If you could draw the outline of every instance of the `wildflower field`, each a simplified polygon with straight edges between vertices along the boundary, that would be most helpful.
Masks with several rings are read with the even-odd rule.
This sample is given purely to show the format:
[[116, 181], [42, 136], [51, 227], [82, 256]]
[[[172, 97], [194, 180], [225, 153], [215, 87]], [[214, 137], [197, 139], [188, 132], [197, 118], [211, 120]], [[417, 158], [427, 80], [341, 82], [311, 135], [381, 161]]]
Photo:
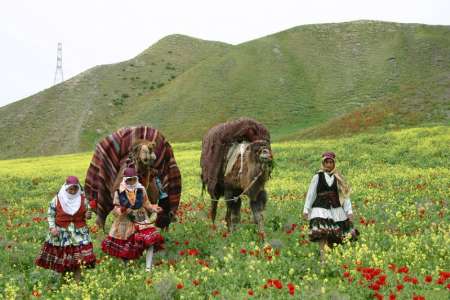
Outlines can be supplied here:
[[[220, 202], [217, 225], [213, 226], [208, 218], [209, 198], [201, 195], [199, 172], [200, 142], [174, 145], [175, 156], [183, 175], [183, 193], [177, 223], [171, 225], [170, 230], [162, 233], [166, 240], [166, 249], [155, 255], [153, 273], [144, 272], [144, 259], [135, 261], [126, 266], [120, 261], [106, 256], [99, 250], [104, 233], [94, 226], [94, 218], [89, 221], [97, 258], [97, 268], [83, 271], [80, 285], [69, 279], [62, 283], [57, 273], [35, 267], [34, 261], [43, 243], [48, 227], [46, 216], [48, 205], [67, 175], [76, 175], [83, 180], [93, 153], [0, 161], [0, 297], [7, 299], [217, 299], [450, 299], [450, 222], [448, 205], [450, 198], [450, 127], [440, 126], [361, 135], [342, 139], [294, 141], [272, 145], [276, 163], [272, 178], [268, 186], [269, 198], [265, 214], [266, 240], [261, 242], [253, 223], [248, 201], [243, 201], [242, 222], [237, 232], [229, 234], [223, 221], [225, 210], [224, 203]], [[362, 234], [356, 243], [348, 243], [327, 252], [325, 264], [318, 263], [318, 245], [308, 242], [307, 223], [301, 217], [306, 192], [312, 176], [320, 164], [320, 155], [325, 149], [337, 152], [337, 166], [352, 185], [352, 200], [356, 226]], [[111, 223], [110, 217], [107, 224], [107, 231]]]

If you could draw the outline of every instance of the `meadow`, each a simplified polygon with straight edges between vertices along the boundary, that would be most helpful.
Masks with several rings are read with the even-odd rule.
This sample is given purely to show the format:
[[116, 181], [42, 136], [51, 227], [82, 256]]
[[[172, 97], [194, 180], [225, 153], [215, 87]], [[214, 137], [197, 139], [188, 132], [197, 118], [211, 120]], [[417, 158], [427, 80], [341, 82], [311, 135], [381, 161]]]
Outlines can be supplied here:
[[[44, 241], [47, 230], [46, 213], [50, 201], [68, 174], [84, 179], [92, 153], [8, 160], [0, 161], [0, 298], [12, 299], [267, 299], [450, 299], [450, 224], [449, 220], [450, 180], [450, 126], [436, 126], [354, 136], [338, 139], [291, 141], [272, 145], [276, 163], [272, 178], [268, 185], [269, 198], [265, 215], [266, 240], [262, 243], [252, 222], [248, 201], [243, 203], [241, 224], [237, 232], [229, 234], [223, 221], [225, 211], [224, 202], [219, 207], [218, 223], [214, 227], [208, 218], [209, 200], [205, 194], [202, 198], [199, 174], [200, 142], [174, 144], [175, 155], [183, 176], [183, 193], [177, 223], [163, 234], [166, 240], [166, 249], [155, 256], [155, 265], [151, 274], [145, 273], [143, 259], [135, 261], [126, 266], [122, 262], [104, 255], [99, 246], [105, 234], [94, 225], [94, 219], [89, 221], [97, 257], [96, 269], [84, 270], [80, 285], [69, 279], [63, 284], [57, 274], [35, 266], [34, 261]], [[328, 149], [337, 152], [337, 166], [352, 185], [352, 200], [356, 226], [362, 234], [356, 243], [347, 243], [327, 252], [325, 264], [318, 263], [318, 245], [308, 242], [307, 222], [301, 218], [305, 195], [312, 176], [320, 167], [320, 154]], [[108, 217], [107, 230], [112, 221]]]

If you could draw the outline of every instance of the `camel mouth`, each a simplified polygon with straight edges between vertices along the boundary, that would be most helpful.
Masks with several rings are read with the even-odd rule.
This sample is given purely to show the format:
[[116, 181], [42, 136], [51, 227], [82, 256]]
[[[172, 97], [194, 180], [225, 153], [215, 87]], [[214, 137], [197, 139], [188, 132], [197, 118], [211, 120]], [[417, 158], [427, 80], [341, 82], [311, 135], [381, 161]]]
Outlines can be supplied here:
[[260, 160], [263, 162], [271, 162], [273, 159], [272, 155], [269, 150], [265, 149], [264, 149], [259, 156]]

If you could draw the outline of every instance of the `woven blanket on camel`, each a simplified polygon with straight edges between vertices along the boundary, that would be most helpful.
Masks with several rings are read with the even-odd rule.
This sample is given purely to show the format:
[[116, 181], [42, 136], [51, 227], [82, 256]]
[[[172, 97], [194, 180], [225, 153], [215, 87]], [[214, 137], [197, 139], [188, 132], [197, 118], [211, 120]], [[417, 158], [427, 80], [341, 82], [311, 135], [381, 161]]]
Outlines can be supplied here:
[[270, 143], [270, 134], [266, 127], [260, 123], [250, 118], [242, 118], [219, 124], [209, 130], [202, 140], [202, 150], [200, 162], [201, 168], [201, 177], [203, 185], [207, 190], [211, 197], [218, 200], [223, 194], [223, 175], [221, 171], [224, 165], [229, 147], [234, 143], [239, 143], [244, 141], [253, 142], [257, 140], [263, 140]]
[[168, 195], [171, 210], [174, 214], [179, 206], [181, 191], [181, 175], [174, 156], [171, 145], [167, 142], [162, 134], [157, 130], [153, 128], [145, 126], [122, 128], [103, 139], [97, 145], [89, 167], [87, 173], [85, 183], [85, 192], [89, 199], [96, 201], [96, 206], [97, 220], [103, 225], [107, 216], [113, 207], [113, 192], [114, 183], [122, 166], [129, 163], [129, 155], [132, 145], [139, 140], [147, 140], [155, 143], [154, 151], [156, 156], [156, 160], [154, 166], [165, 190]]

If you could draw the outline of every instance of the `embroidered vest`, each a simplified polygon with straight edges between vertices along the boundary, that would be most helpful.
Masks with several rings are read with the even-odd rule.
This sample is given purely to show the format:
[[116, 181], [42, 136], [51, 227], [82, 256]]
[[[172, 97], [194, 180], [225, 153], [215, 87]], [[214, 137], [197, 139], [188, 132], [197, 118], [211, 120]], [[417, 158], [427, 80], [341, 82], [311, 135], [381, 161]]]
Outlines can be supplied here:
[[70, 215], [64, 212], [64, 211], [57, 196], [57, 200], [56, 211], [55, 223], [60, 227], [67, 228], [72, 221], [77, 229], [86, 226], [85, 213], [86, 213], [85, 200], [85, 196], [83, 193], [81, 196], [81, 201], [79, 210], [73, 215]]
[[129, 201], [126, 192], [126, 191], [121, 192], [117, 191], [119, 196], [119, 198], [120, 206], [133, 209], [138, 209], [142, 207], [144, 198], [144, 194], [143, 189], [140, 188], [136, 190], [136, 198], [135, 203], [133, 206]]
[[336, 208], [341, 206], [340, 204], [336, 178], [335, 177], [333, 183], [330, 187], [326, 181], [324, 172], [319, 172], [318, 174], [319, 178], [316, 192], [317, 195], [312, 207], [317, 207], [329, 209], [330, 208]]

